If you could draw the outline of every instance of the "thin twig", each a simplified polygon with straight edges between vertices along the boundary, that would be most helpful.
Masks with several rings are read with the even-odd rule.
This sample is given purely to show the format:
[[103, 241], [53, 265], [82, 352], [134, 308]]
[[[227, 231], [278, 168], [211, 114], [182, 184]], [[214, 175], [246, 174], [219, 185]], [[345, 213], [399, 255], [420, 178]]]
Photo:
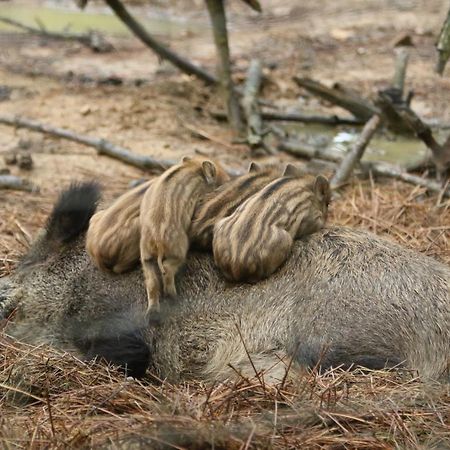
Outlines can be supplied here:
[[[290, 122], [313, 123], [336, 126], [337, 125], [354, 125], [352, 126], [364, 125], [365, 121], [357, 118], [346, 117], [342, 117], [334, 115], [327, 116], [284, 112], [276, 112], [262, 111], [261, 114], [262, 119], [266, 121], [283, 121]], [[221, 111], [213, 111], [209, 114], [217, 120], [226, 120], [227, 116], [225, 112]]]
[[17, 176], [11, 175], [0, 175], [0, 189], [5, 189], [18, 190], [32, 192], [38, 192], [39, 188], [27, 180]]
[[381, 117], [375, 114], [366, 124], [353, 147], [349, 150], [341, 162], [330, 182], [331, 187], [334, 189], [346, 182], [355, 166], [361, 159], [367, 146], [378, 128], [381, 126]]

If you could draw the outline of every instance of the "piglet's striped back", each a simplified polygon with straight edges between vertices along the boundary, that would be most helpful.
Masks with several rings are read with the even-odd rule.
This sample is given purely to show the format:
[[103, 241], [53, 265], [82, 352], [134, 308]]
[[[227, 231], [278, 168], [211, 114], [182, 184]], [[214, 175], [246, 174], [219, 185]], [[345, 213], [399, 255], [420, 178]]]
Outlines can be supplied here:
[[219, 221], [214, 228], [213, 249], [215, 261], [228, 279], [254, 281], [268, 276], [276, 270], [289, 256], [294, 239], [316, 231], [324, 226], [330, 197], [328, 181], [322, 175], [316, 178], [308, 177], [285, 176], [275, 180], [247, 200], [230, 216]]
[[268, 168], [262, 168], [256, 164], [252, 163], [247, 174], [238, 177], [229, 181], [204, 197], [197, 206], [189, 233], [191, 241], [195, 246], [206, 250], [211, 249], [213, 236], [214, 225], [221, 219], [230, 215], [246, 200], [281, 175], [281, 170], [272, 167]]

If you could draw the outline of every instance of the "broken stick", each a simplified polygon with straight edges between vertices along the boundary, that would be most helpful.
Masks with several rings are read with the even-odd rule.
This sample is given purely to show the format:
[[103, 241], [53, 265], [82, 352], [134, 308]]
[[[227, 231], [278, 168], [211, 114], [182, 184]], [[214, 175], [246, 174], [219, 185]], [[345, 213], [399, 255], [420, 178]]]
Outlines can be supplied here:
[[385, 102], [391, 105], [391, 106], [407, 126], [412, 130], [413, 130], [417, 137], [424, 142], [427, 147], [431, 150], [433, 162], [434, 162], [438, 176], [439, 177], [445, 178], [446, 174], [450, 169], [450, 146], [448, 141], [443, 145], [439, 144], [434, 137], [430, 127], [407, 105], [403, 102], [399, 103], [389, 97], [388, 93], [384, 92], [380, 94], [384, 99]]
[[0, 189], [5, 189], [18, 190], [30, 192], [38, 192], [39, 188], [27, 180], [13, 175], [0, 175]]
[[438, 58], [436, 66], [436, 72], [440, 75], [442, 75], [445, 69], [445, 67], [450, 56], [450, 9], [442, 27], [436, 47], [438, 54]]
[[263, 124], [261, 112], [258, 100], [258, 96], [261, 86], [263, 77], [262, 72], [262, 65], [260, 61], [254, 58], [250, 63], [247, 73], [246, 83], [245, 83], [243, 96], [241, 100], [241, 103], [247, 123], [247, 135], [246, 139], [248, 144], [253, 150], [261, 146], [268, 154], [272, 154], [275, 152], [264, 142], [263, 135]]
[[305, 78], [294, 76], [294, 80], [299, 86], [304, 88], [314, 94], [319, 96], [324, 99], [347, 110], [356, 117], [365, 121], [369, 120], [374, 114], [379, 114], [379, 110], [369, 101], [357, 95], [357, 93], [353, 90], [350, 94], [342, 85], [332, 88], [330, 88], [316, 81], [309, 78]]
[[0, 124], [12, 126], [19, 128], [24, 128], [76, 142], [96, 149], [99, 155], [105, 155], [141, 169], [150, 170], [162, 171], [176, 163], [170, 160], [157, 160], [149, 156], [136, 154], [133, 153], [127, 149], [116, 145], [104, 139], [82, 135], [70, 130], [56, 127], [25, 118], [0, 115]]
[[[136, 154], [125, 148], [114, 144], [104, 139], [82, 135], [70, 130], [56, 127], [25, 118], [0, 115], [0, 124], [12, 126], [19, 128], [24, 128], [76, 142], [96, 149], [98, 154], [107, 156], [118, 160], [129, 165], [145, 170], [161, 172], [178, 163], [174, 160], [162, 160], [156, 159], [150, 156]], [[243, 172], [239, 170], [227, 169], [227, 172], [232, 176], [241, 175]]]
[[[356, 126], [365, 124], [364, 120], [348, 117], [342, 117], [334, 115], [327, 116], [317, 115], [312, 115], [299, 113], [269, 112], [262, 111], [261, 114], [262, 119], [266, 121], [285, 121], [290, 122], [313, 123], [328, 125], [351, 125]], [[225, 112], [219, 111], [210, 112], [211, 116], [218, 120], [226, 120], [227, 117]]]
[[380, 126], [382, 122], [380, 116], [374, 115], [366, 124], [353, 147], [349, 150], [341, 162], [331, 180], [330, 185], [334, 189], [345, 183], [351, 174], [356, 164], [358, 164], [362, 157], [366, 148], [376, 131]]
[[142, 25], [134, 18], [120, 1], [121, 0], [104, 0], [116, 15], [146, 46], [150, 48], [162, 58], [169, 61], [183, 72], [189, 75], [194, 75], [208, 84], [217, 84], [218, 82], [217, 78], [207, 72], [184, 58], [183, 58], [161, 43], [148, 33]]

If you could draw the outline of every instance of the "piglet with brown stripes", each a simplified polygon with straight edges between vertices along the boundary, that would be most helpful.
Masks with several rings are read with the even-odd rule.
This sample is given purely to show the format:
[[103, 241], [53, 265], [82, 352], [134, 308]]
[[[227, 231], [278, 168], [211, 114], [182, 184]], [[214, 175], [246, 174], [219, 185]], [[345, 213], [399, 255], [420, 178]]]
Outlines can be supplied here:
[[140, 257], [139, 245], [140, 237], [140, 223], [139, 218], [141, 202], [144, 194], [154, 181], [150, 180], [140, 185], [122, 195], [109, 207], [94, 214], [90, 221], [86, 237], [86, 250], [96, 266], [103, 270], [119, 274], [132, 269], [139, 263]]
[[173, 297], [177, 295], [175, 284], [175, 276], [178, 271], [185, 261], [190, 244], [188, 234], [195, 208], [201, 196], [227, 181], [229, 177], [219, 164], [203, 158], [193, 158], [185, 157], [180, 164], [173, 166], [157, 179], [146, 193], [141, 204], [140, 218], [141, 228], [140, 253], [148, 301], [147, 315], [151, 310], [159, 311], [159, 299], [163, 295]]
[[321, 175], [314, 177], [301, 175], [294, 166], [288, 164], [282, 176], [269, 184], [242, 204], [232, 215], [221, 220], [214, 226], [213, 248], [214, 260], [226, 278], [235, 281], [255, 282], [269, 276], [289, 257], [293, 244], [293, 240], [320, 230], [325, 225], [330, 197], [329, 181]]
[[214, 225], [220, 220], [230, 215], [246, 200], [274, 180], [280, 177], [282, 170], [271, 166], [264, 167], [252, 162], [249, 166], [248, 173], [233, 179], [222, 185], [215, 190], [205, 195], [197, 205], [189, 232], [190, 240], [194, 247], [205, 250], [212, 250], [213, 233]]

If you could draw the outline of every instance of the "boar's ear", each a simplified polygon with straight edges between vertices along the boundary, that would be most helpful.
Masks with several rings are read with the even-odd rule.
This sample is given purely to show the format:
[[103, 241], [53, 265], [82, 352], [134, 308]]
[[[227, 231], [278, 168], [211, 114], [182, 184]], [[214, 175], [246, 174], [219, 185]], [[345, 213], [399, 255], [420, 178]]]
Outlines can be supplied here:
[[184, 156], [182, 159], [182, 163], [188, 162], [192, 160], [192, 157], [190, 156]]
[[287, 176], [296, 177], [300, 175], [300, 171], [297, 167], [292, 164], [288, 163], [285, 168], [282, 174], [282, 176]]
[[248, 169], [248, 173], [258, 172], [262, 171], [262, 167], [258, 164], [256, 162], [252, 161], [253, 162], [250, 162]]
[[76, 238], [79, 234], [87, 229], [89, 224], [90, 219], [95, 212], [98, 203], [100, 199], [100, 192], [99, 185], [93, 181], [89, 183], [73, 184], [66, 190], [62, 192], [54, 207], [46, 225], [46, 240], [64, 243], [68, 242]]
[[204, 177], [208, 185], [211, 185], [215, 183], [217, 178], [217, 170], [215, 164], [208, 160], [206, 160], [202, 162], [202, 169]]
[[328, 204], [330, 202], [331, 198], [331, 192], [329, 182], [324, 176], [320, 175], [318, 175], [315, 180], [314, 183], [314, 191], [317, 196]]

